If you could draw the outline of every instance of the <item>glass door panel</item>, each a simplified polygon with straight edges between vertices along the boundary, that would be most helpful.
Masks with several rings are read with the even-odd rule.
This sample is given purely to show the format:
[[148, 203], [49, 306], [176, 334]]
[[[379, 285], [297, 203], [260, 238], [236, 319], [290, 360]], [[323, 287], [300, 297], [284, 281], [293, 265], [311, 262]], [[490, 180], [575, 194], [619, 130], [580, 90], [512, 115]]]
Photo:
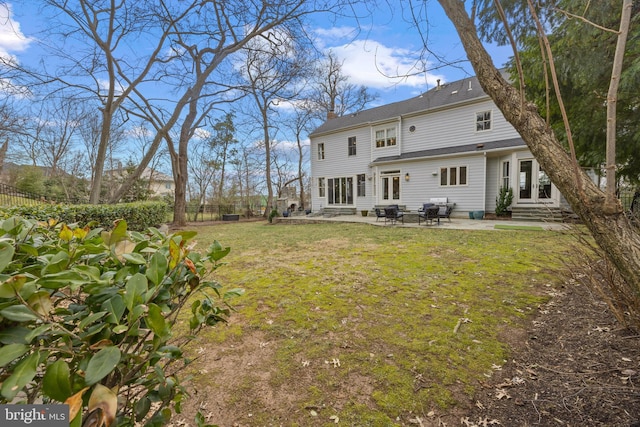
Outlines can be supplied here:
[[395, 175], [391, 176], [385, 176], [381, 178], [382, 202], [396, 202], [400, 200], [400, 175]]
[[530, 159], [519, 161], [519, 184], [518, 201], [524, 203], [548, 203], [552, 197], [552, 186], [551, 181], [547, 174], [542, 169], [539, 165], [536, 160]]
[[532, 182], [533, 160], [524, 160], [520, 161], [519, 182], [519, 197], [520, 201], [532, 201]]

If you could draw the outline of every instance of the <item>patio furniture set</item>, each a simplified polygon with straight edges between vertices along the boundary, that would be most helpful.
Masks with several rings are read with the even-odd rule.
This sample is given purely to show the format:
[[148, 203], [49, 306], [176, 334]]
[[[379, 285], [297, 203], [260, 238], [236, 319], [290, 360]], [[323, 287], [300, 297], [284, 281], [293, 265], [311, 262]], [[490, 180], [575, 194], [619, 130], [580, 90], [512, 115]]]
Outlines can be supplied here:
[[[425, 203], [418, 211], [418, 222], [419, 226], [423, 222], [428, 225], [433, 225], [434, 221], [439, 225], [440, 223], [440, 218], [446, 218], [450, 221], [450, 215], [453, 209], [453, 205], [448, 203], [442, 204], [430, 203]], [[375, 207], [376, 221], [383, 217], [385, 224], [388, 222], [392, 225], [396, 224], [398, 221], [404, 224], [405, 211], [397, 205], [390, 205], [383, 208]]]

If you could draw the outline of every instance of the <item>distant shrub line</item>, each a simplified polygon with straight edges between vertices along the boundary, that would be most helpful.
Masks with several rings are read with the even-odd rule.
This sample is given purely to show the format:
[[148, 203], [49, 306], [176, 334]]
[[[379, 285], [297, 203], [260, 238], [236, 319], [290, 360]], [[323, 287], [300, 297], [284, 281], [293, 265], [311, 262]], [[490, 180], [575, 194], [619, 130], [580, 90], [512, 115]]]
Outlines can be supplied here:
[[16, 216], [42, 221], [53, 219], [67, 224], [78, 223], [83, 225], [91, 223], [95, 227], [100, 227], [109, 229], [113, 228], [115, 221], [125, 219], [130, 230], [142, 231], [150, 227], [157, 227], [166, 221], [168, 206], [163, 202], [153, 202], [142, 202], [124, 203], [112, 205], [94, 205], [84, 204], [72, 205], [54, 204], [24, 205], [0, 208], [0, 218], [5, 219]]

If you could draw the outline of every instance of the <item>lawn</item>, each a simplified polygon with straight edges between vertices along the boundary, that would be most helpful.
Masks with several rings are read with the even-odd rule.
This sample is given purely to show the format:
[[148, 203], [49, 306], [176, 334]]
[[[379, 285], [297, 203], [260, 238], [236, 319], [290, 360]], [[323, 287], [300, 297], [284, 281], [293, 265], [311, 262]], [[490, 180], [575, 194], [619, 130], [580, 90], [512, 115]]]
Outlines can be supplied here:
[[190, 353], [198, 359], [186, 369], [193, 377], [194, 393], [186, 406], [185, 417], [190, 422], [197, 407], [208, 416], [208, 422], [222, 426], [321, 426], [326, 425], [375, 426], [418, 425], [463, 412], [483, 382], [509, 358], [507, 339], [513, 339], [526, 320], [561, 282], [562, 259], [568, 255], [571, 238], [558, 232], [541, 231], [533, 233], [519, 230], [474, 231], [381, 227], [359, 224], [270, 225], [258, 222], [197, 227], [200, 247], [205, 248], [214, 238], [232, 249], [225, 266], [216, 271], [215, 276], [226, 288], [243, 287], [247, 293], [233, 302], [236, 309], [229, 324], [204, 331]]

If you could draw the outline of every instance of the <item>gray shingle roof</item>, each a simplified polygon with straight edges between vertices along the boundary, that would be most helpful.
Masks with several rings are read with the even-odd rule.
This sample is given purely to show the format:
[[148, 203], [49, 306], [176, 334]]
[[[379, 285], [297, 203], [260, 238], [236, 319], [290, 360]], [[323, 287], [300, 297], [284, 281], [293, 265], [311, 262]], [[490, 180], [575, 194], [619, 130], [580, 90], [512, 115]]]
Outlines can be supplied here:
[[410, 159], [426, 158], [431, 157], [446, 155], [474, 152], [483, 152], [515, 147], [526, 146], [526, 143], [520, 138], [514, 138], [512, 139], [488, 142], [481, 144], [470, 144], [459, 146], [423, 150], [412, 152], [403, 153], [399, 155], [380, 157], [372, 161], [372, 164], [399, 161]]
[[450, 105], [487, 97], [475, 76], [441, 85], [413, 98], [369, 109], [356, 113], [330, 119], [313, 131], [309, 136], [314, 136], [325, 133], [390, 119], [400, 116], [441, 108]]

